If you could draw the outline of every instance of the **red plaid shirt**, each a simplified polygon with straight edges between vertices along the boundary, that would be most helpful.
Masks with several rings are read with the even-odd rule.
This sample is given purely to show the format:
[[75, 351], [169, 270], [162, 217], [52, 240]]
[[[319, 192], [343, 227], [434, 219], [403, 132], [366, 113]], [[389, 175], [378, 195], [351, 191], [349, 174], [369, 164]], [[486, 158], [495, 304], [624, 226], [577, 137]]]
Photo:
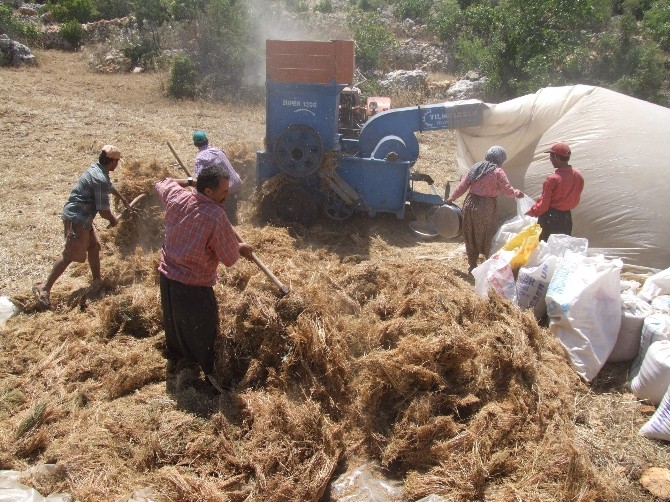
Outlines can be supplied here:
[[165, 240], [160, 256], [158, 270], [170, 279], [194, 286], [214, 286], [217, 281], [217, 269], [219, 261], [230, 268], [239, 258], [239, 247], [235, 233], [222, 206], [203, 194], [182, 188], [173, 180], [168, 178], [156, 184], [155, 189], [162, 200], [165, 210]]

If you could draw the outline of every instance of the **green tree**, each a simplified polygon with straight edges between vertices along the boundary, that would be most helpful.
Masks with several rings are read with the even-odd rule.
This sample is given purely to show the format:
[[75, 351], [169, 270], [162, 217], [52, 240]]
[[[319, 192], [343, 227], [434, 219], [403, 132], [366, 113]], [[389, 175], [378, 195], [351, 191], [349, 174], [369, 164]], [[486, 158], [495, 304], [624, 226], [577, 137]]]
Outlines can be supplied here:
[[92, 0], [48, 0], [46, 4], [47, 9], [51, 11], [57, 21], [62, 22], [66, 22], [74, 19], [80, 23], [85, 23], [94, 19], [95, 11], [93, 5]]
[[619, 91], [650, 101], [661, 102], [660, 89], [665, 78], [665, 72], [663, 56], [656, 44], [644, 41], [641, 37], [637, 21], [631, 13], [614, 19], [609, 29], [600, 36], [594, 45], [593, 51], [596, 55], [593, 59], [589, 73], [593, 83], [597, 85], [609, 86]]
[[589, 34], [605, 26], [611, 12], [610, 0], [539, 0], [532, 2], [521, 0], [506, 0], [495, 9], [491, 41], [489, 47], [490, 55], [485, 60], [484, 72], [489, 79], [488, 90], [496, 99], [509, 98], [537, 90], [537, 85], [573, 83], [575, 71], [579, 71], [586, 53], [584, 48], [589, 40]]
[[412, 19], [412, 20], [425, 21], [429, 19], [433, 2], [433, 0], [398, 0], [398, 1], [393, 10], [393, 15], [397, 20]]
[[145, 27], [154, 30], [161, 26], [162, 24], [171, 19], [171, 6], [169, 0], [134, 0], [135, 14], [138, 23], [141, 27]]
[[354, 8], [349, 14], [348, 19], [349, 25], [353, 32], [356, 56], [356, 66], [363, 71], [381, 69], [384, 52], [391, 50], [397, 46], [397, 41], [393, 33], [380, 22], [379, 16], [375, 13], [364, 13]]
[[93, 0], [93, 5], [94, 9], [97, 14], [97, 18], [102, 19], [112, 19], [125, 17], [133, 11], [133, 5], [132, 0]]
[[670, 51], [670, 0], [658, 0], [643, 14], [643, 26], [646, 33], [652, 40], [659, 44], [663, 50]]
[[197, 15], [198, 33], [197, 40], [199, 69], [205, 80], [205, 88], [210, 94], [215, 95], [238, 88], [243, 84], [245, 62], [248, 58], [251, 44], [246, 7], [245, 3], [238, 0], [210, 0], [202, 12]]
[[172, 6], [172, 14], [175, 20], [179, 21], [184, 20], [193, 21], [197, 19], [199, 13], [203, 12], [209, 0], [175, 0]]

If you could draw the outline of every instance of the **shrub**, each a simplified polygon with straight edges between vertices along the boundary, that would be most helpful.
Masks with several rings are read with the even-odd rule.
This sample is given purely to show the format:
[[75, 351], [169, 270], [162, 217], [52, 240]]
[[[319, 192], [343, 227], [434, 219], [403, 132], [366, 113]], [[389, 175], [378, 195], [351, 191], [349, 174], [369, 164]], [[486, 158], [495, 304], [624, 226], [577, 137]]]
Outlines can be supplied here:
[[48, 0], [46, 4], [47, 8], [54, 16], [57, 21], [62, 22], [66, 22], [71, 20], [75, 20], [82, 24], [91, 21], [94, 17], [94, 9], [92, 0]]
[[383, 6], [383, 0], [352, 0], [352, 4], [360, 10], [366, 12], [375, 11]]
[[75, 20], [70, 20], [62, 24], [60, 28], [59, 33], [74, 49], [78, 49], [80, 46], [85, 34], [84, 30], [79, 22]]
[[198, 81], [198, 74], [196, 65], [190, 57], [183, 55], [177, 55], [174, 59], [171, 66], [167, 88], [168, 95], [178, 98], [191, 98], [196, 97]]
[[133, 5], [131, 0], [93, 0], [93, 6], [98, 19], [112, 19], [125, 17], [133, 11]]
[[452, 42], [456, 40], [459, 34], [459, 28], [461, 21], [461, 8], [456, 0], [443, 0], [436, 5], [434, 15], [428, 21], [428, 28], [433, 33], [442, 41], [447, 41]]
[[485, 43], [481, 38], [475, 37], [473, 38], [459, 37], [456, 44], [455, 58], [458, 69], [463, 70], [477, 69], [479, 70], [485, 66], [487, 60], [490, 56]]
[[393, 10], [394, 17], [398, 20], [411, 19], [421, 21], [425, 21], [429, 19], [433, 0], [399, 0]]
[[120, 41], [120, 51], [130, 62], [131, 67], [139, 66], [148, 67], [153, 66], [153, 59], [159, 54], [159, 50], [153, 40], [153, 38], [142, 32], [133, 31], [126, 34]]
[[309, 10], [309, 6], [306, 0], [285, 0], [285, 5], [287, 10], [294, 12], [306, 12]]
[[325, 13], [332, 13], [333, 11], [333, 5], [332, 0], [319, 0], [314, 9], [315, 11]]
[[357, 10], [352, 10], [349, 15], [348, 22], [353, 32], [353, 36], [355, 44], [356, 60], [356, 66], [362, 71], [367, 71], [379, 69], [382, 65], [383, 53], [388, 50], [393, 50], [397, 45], [397, 40], [391, 31], [382, 24], [378, 15], [374, 14], [362, 14]]
[[40, 34], [38, 26], [32, 22], [23, 22], [13, 15], [13, 10], [11, 7], [0, 4], [0, 33], [6, 34], [11, 39], [17, 39], [23, 41], [30, 39], [36, 39]]
[[644, 13], [643, 22], [643, 27], [646, 34], [664, 50], [670, 51], [670, 0], [657, 0], [648, 11]]

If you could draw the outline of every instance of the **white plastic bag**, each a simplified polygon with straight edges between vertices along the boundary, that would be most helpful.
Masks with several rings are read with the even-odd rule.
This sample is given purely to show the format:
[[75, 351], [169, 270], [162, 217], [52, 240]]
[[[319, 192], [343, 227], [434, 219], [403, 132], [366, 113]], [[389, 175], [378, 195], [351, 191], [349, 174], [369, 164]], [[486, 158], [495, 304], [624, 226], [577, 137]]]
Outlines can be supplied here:
[[619, 362], [632, 361], [639, 353], [642, 330], [644, 319], [653, 313], [653, 311], [647, 302], [631, 293], [623, 293], [622, 298], [621, 325], [614, 348], [608, 358], [608, 362]]
[[653, 313], [645, 318], [643, 322], [638, 355], [632, 364], [629, 373], [629, 380], [631, 381], [639, 374], [640, 367], [648, 349], [652, 343], [662, 340], [670, 340], [670, 315], [659, 313]]
[[651, 302], [651, 307], [654, 311], [667, 314], [670, 314], [670, 295], [659, 295], [654, 298]]
[[638, 295], [646, 301], [651, 302], [656, 297], [662, 295], [670, 294], [670, 267], [657, 273], [646, 279]]
[[527, 195], [525, 193], [522, 198], [517, 198], [516, 200], [517, 212], [517, 216], [525, 216], [527, 212], [531, 209], [535, 202], [535, 200]]
[[670, 385], [664, 395], [663, 399], [650, 419], [643, 425], [639, 431], [639, 434], [647, 438], [670, 441]]
[[8, 297], [4, 296], [0, 296], [0, 327], [4, 324], [6, 320], [13, 316], [16, 311], [16, 309], [14, 305]]
[[546, 297], [547, 311], [550, 318], [549, 328], [566, 349], [572, 366], [579, 375], [590, 382], [602, 368], [615, 345], [621, 322], [620, 272], [623, 264], [620, 260], [607, 260], [602, 256], [588, 257], [568, 252], [557, 268], [549, 285]]
[[522, 199], [516, 199], [517, 209], [517, 215], [514, 217], [505, 221], [500, 227], [494, 236], [490, 251], [490, 255], [501, 249], [507, 242], [512, 237], [525, 228], [537, 222], [537, 218], [524, 214], [531, 208], [535, 200], [525, 195]]
[[546, 312], [546, 306], [545, 297], [548, 287], [557, 265], [558, 257], [549, 255], [544, 260], [544, 261], [536, 266], [528, 267], [521, 267], [517, 278], [516, 287], [516, 303], [522, 309], [533, 309], [534, 316], [538, 320], [542, 318]]
[[645, 355], [638, 373], [631, 381], [631, 390], [639, 399], [646, 400], [655, 405], [659, 404], [662, 400], [670, 382], [670, 340], [660, 340], [652, 343]]
[[488, 290], [492, 289], [497, 292], [500, 296], [509, 300], [514, 301], [516, 292], [515, 281], [512, 269], [510, 264], [515, 254], [515, 251], [501, 251], [497, 252], [479, 266], [472, 270], [472, 274], [475, 280], [475, 293], [484, 298], [488, 298]]

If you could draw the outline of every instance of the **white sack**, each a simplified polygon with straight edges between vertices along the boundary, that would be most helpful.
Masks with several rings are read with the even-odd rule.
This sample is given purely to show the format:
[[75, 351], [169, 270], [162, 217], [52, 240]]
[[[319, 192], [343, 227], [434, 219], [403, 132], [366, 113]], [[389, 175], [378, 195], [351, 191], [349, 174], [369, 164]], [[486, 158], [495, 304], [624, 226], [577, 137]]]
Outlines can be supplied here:
[[516, 303], [522, 310], [532, 309], [536, 319], [540, 320], [547, 311], [545, 299], [546, 293], [550, 282], [556, 268], [558, 257], [549, 255], [545, 258], [543, 262], [536, 266], [532, 267], [521, 267], [517, 276], [516, 289]]
[[[481, 125], [456, 130], [459, 169], [464, 175], [474, 163], [482, 159], [491, 145], [500, 145], [506, 149], [508, 157], [503, 167], [512, 185], [534, 198], [539, 197], [544, 180], [553, 170], [545, 151], [556, 141], [566, 141], [572, 148], [571, 164], [583, 173], [585, 184], [580, 203], [573, 211], [573, 235], [588, 238], [591, 248], [600, 248], [605, 255], [624, 258], [626, 263], [661, 269], [670, 266], [670, 212], [668, 208], [668, 188], [670, 181], [666, 150], [670, 133], [670, 109], [599, 87], [577, 85], [544, 88], [535, 93], [497, 104], [489, 104]], [[504, 221], [515, 213], [514, 201], [504, 197], [498, 197], [499, 221]]]
[[652, 313], [644, 319], [641, 334], [639, 351], [637, 356], [631, 366], [629, 373], [629, 380], [634, 379], [639, 372], [640, 367], [648, 349], [652, 343], [662, 340], [670, 340], [670, 316], [665, 314], [657, 313]]
[[589, 257], [568, 253], [557, 268], [551, 281], [546, 296], [547, 310], [550, 320], [549, 328], [566, 349], [571, 364], [577, 373], [587, 381], [591, 381], [602, 368], [615, 345], [621, 322], [620, 274], [622, 266], [621, 260], [606, 260], [603, 256]]
[[639, 431], [639, 434], [648, 438], [669, 441], [670, 439], [670, 385], [664, 395], [663, 399], [650, 419], [643, 425]]
[[670, 295], [659, 295], [652, 300], [650, 305], [653, 310], [660, 313], [670, 314]]
[[661, 340], [653, 342], [647, 351], [642, 362], [639, 372], [631, 381], [631, 390], [639, 399], [646, 400], [657, 406], [662, 400], [667, 389], [670, 384], [670, 340]]
[[653, 313], [653, 311], [648, 303], [634, 295], [630, 294], [622, 294], [621, 326], [618, 334], [616, 343], [611, 353], [608, 358], [608, 362], [622, 362], [631, 361], [635, 359], [639, 352], [642, 330], [644, 319]]
[[492, 255], [499, 250], [506, 244], [508, 240], [527, 227], [537, 222], [537, 218], [525, 215], [535, 201], [527, 195], [520, 199], [516, 198], [516, 215], [503, 223], [499, 228], [494, 236], [489, 255]]
[[482, 298], [487, 298], [489, 289], [496, 291], [500, 296], [509, 300], [514, 301], [515, 295], [515, 281], [512, 269], [510, 264], [515, 252], [502, 250], [495, 253], [483, 263], [471, 271], [475, 281], [475, 293]]
[[638, 295], [646, 301], [650, 302], [658, 296], [670, 294], [670, 267], [653, 275], [646, 279]]

